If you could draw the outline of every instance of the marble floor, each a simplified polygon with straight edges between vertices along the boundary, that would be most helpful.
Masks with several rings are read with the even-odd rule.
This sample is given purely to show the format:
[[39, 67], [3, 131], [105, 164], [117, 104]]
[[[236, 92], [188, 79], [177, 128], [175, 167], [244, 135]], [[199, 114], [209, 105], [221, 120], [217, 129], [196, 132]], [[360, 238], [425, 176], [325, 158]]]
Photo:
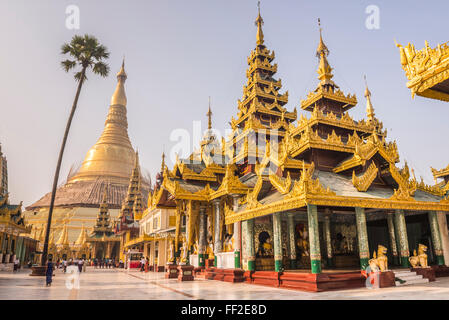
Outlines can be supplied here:
[[165, 279], [163, 273], [142, 273], [138, 271], [126, 271], [115, 269], [95, 269], [89, 266], [86, 273], [81, 273], [79, 280], [79, 289], [67, 287], [69, 275], [57, 270], [51, 287], [45, 287], [45, 277], [29, 277], [30, 270], [26, 269], [14, 274], [10, 272], [0, 272], [0, 300], [18, 299], [47, 300], [59, 299], [68, 300], [72, 299], [93, 300], [156, 299], [177, 300], [181, 299], [212, 300], [242, 299], [267, 300], [279, 299], [308, 300], [336, 299], [341, 300], [417, 299], [432, 300], [442, 299], [449, 300], [449, 278], [438, 278], [436, 282], [418, 285], [378, 289], [369, 289], [365, 288], [348, 290], [317, 293], [312, 293], [240, 283], [235, 284], [223, 282], [198, 279], [191, 282], [179, 282], [175, 279]]

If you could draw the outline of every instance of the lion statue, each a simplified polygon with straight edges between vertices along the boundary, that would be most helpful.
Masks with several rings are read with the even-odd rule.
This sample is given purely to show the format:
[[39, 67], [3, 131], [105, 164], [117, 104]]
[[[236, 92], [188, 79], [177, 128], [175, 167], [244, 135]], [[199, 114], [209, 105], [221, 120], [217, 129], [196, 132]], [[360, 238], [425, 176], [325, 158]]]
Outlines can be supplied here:
[[377, 253], [377, 257], [376, 255], [376, 251], [374, 251], [373, 256], [373, 258], [369, 260], [369, 265], [372, 271], [376, 272], [380, 270], [382, 272], [387, 271], [388, 269], [388, 259], [386, 255], [387, 251], [387, 248], [381, 245], [378, 245]]
[[428, 247], [422, 244], [418, 244], [418, 254], [416, 254], [416, 250], [413, 251], [414, 255], [411, 257], [409, 257], [409, 261], [413, 269], [414, 268], [420, 267], [424, 268], [428, 268], [429, 267], [427, 263], [427, 256], [426, 252]]

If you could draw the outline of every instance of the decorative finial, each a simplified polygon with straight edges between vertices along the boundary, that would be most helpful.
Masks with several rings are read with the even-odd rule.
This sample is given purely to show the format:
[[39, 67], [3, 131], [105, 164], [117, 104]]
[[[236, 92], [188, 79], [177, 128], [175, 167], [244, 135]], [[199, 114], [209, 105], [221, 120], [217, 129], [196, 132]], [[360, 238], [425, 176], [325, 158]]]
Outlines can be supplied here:
[[258, 1], [258, 16], [255, 22], [255, 24], [257, 27], [257, 35], [256, 39], [257, 41], [257, 45], [263, 45], [264, 43], [264, 37], [262, 29], [262, 26], [264, 22], [261, 16], [260, 11], [260, 1]]
[[211, 103], [211, 99], [209, 95], [209, 106], [207, 114], [208, 118], [208, 129], [211, 130], [212, 128], [212, 118]]
[[364, 75], [364, 78], [366, 87], [365, 92], [365, 96], [367, 100], [367, 105], [366, 110], [367, 114], [367, 118], [369, 121], [373, 121], [375, 117], [374, 110], [371, 100], [371, 93], [368, 88], [367, 80], [366, 79], [366, 75]]
[[320, 58], [323, 53], [324, 56], [328, 56], [329, 55], [329, 51], [322, 38], [322, 31], [320, 18], [318, 18], [318, 23], [320, 35], [320, 39], [316, 55]]
[[119, 81], [123, 81], [127, 79], [127, 75], [125, 71], [125, 56], [123, 56], [123, 58], [121, 68], [117, 74], [117, 78]]
[[165, 165], [165, 154], [163, 151], [162, 156], [161, 171], [162, 172], [164, 171]]

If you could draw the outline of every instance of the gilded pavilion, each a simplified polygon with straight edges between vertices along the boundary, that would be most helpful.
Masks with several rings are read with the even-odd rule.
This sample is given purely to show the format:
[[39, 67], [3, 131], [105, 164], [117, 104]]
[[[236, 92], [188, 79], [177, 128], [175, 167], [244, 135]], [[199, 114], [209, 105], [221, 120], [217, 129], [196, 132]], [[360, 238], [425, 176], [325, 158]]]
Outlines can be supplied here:
[[[185, 255], [181, 246], [187, 249], [189, 260], [206, 278], [239, 281], [245, 278], [250, 282], [299, 287], [308, 286], [304, 282], [323, 281], [322, 269], [348, 268], [365, 270], [372, 252], [381, 244], [387, 248], [391, 264], [408, 267], [410, 253], [421, 243], [427, 244], [430, 264], [444, 265], [443, 248], [438, 217], [449, 211], [449, 200], [440, 188], [417, 181], [406, 162], [400, 169], [397, 165], [400, 161], [396, 142], [389, 140], [381, 121], [376, 117], [371, 93], [367, 86], [364, 94], [366, 101], [366, 119], [355, 121], [348, 112], [358, 104], [355, 94], [345, 94], [333, 80], [333, 69], [328, 61], [329, 51], [320, 32], [317, 51], [318, 63], [318, 85], [299, 105], [303, 112], [298, 118], [297, 109], [287, 110], [288, 92], [282, 93], [282, 81], [276, 77], [278, 65], [274, 63], [275, 53], [266, 47], [263, 30], [263, 20], [259, 11], [256, 21], [256, 45], [248, 57], [247, 81], [243, 88], [243, 98], [237, 102], [237, 117], [231, 119], [232, 133], [228, 138], [219, 140], [213, 133], [210, 108], [208, 113], [209, 125], [198, 150], [185, 159], [178, 159], [170, 171], [166, 165], [162, 169], [161, 186], [149, 194], [149, 210], [163, 208], [169, 199], [169, 208], [175, 211], [174, 256]], [[145, 232], [141, 232], [141, 236], [131, 243], [145, 242]], [[309, 274], [290, 272], [297, 269], [309, 270]], [[243, 278], [238, 271], [241, 267], [246, 271]], [[203, 268], [213, 263], [216, 268]], [[351, 275], [346, 281], [355, 281]]]
[[0, 270], [11, 268], [15, 258], [19, 259], [21, 264], [26, 264], [30, 261], [34, 262], [37, 241], [30, 236], [31, 228], [28, 224], [22, 212], [22, 203], [15, 205], [9, 203], [8, 181], [7, 162], [6, 157], [2, 154], [0, 146]]
[[[408, 80], [407, 86], [411, 91], [413, 97], [416, 95], [428, 98], [449, 102], [449, 42], [438, 44], [435, 48], [431, 48], [428, 42], [425, 40], [425, 47], [420, 50], [416, 50], [414, 45], [409, 43], [405, 46], [396, 43], [400, 54], [400, 61], [403, 69]], [[449, 165], [447, 167], [439, 170], [431, 168], [432, 173], [435, 180], [435, 186], [441, 189], [442, 194], [447, 195], [449, 190]], [[449, 243], [448, 224], [449, 218], [441, 216], [438, 217], [442, 230], [442, 234], [444, 249], [444, 253], [446, 261], [449, 259]]]
[[[92, 148], [88, 151], [80, 168], [74, 174], [70, 174], [66, 182], [57, 189], [51, 231], [51, 237], [55, 242], [62, 238], [63, 244], [51, 244], [54, 255], [61, 251], [64, 246], [69, 247], [73, 255], [77, 256], [80, 252], [89, 257], [83, 245], [77, 240], [87, 238], [83, 236], [95, 231], [98, 219], [98, 211], [101, 207], [104, 193], [106, 193], [108, 212], [112, 220], [118, 217], [122, 203], [126, 197], [129, 183], [136, 159], [136, 154], [131, 144], [128, 134], [127, 107], [127, 99], [125, 91], [125, 84], [127, 76], [123, 62], [117, 76], [117, 83], [116, 88], [112, 96], [109, 109], [101, 136]], [[27, 207], [26, 216], [28, 220], [33, 226], [33, 236], [43, 243], [47, 220], [51, 193], [48, 193], [38, 201]], [[150, 186], [145, 179], [141, 178], [142, 190], [145, 190], [145, 199]], [[64, 248], [64, 255], [68, 256]]]

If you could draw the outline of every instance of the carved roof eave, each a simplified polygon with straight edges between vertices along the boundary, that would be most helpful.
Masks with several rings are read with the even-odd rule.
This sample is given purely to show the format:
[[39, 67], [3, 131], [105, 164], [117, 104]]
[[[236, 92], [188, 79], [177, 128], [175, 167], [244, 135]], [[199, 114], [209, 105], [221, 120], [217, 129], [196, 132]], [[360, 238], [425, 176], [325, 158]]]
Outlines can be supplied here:
[[[333, 169], [333, 172], [338, 173], [354, 168], [358, 166], [365, 165], [366, 161], [370, 160], [375, 154], [379, 153], [386, 162], [391, 163], [395, 163], [399, 162], [398, 157], [394, 157], [388, 153], [383, 146], [379, 145], [372, 145], [372, 148], [367, 154], [363, 155], [356, 154], [356, 150], [354, 146], [354, 153], [352, 157], [344, 161], [338, 166]], [[367, 144], [365, 142], [364, 146]], [[366, 142], [369, 143], [371, 142]]]
[[439, 170], [437, 170], [433, 168], [431, 168], [432, 173], [435, 179], [438, 178], [442, 178], [449, 175], [449, 166], [446, 167], [446, 168]]
[[[310, 119], [307, 119], [307, 122], [303, 122], [298, 126], [290, 129], [293, 137], [303, 132], [307, 126], [311, 127], [317, 124], [324, 124], [337, 127], [343, 128], [348, 130], [370, 134], [373, 132], [374, 126], [372, 125], [367, 125], [351, 124], [343, 122], [339, 120], [329, 120], [321, 118], [314, 118]], [[378, 135], [386, 137], [384, 133], [378, 133]]]
[[437, 48], [431, 48], [426, 40], [424, 49], [416, 51], [414, 45], [410, 43], [404, 47], [401, 45], [396, 43], [396, 45], [399, 49], [402, 68], [405, 72], [407, 79], [411, 81], [407, 82], [407, 87], [411, 89], [412, 96], [417, 95], [449, 102], [449, 92], [445, 92], [437, 91], [432, 89], [435, 85], [449, 79], [449, 47], [448, 43], [438, 44]]
[[302, 109], [305, 110], [312, 111], [315, 103], [322, 99], [327, 99], [340, 102], [346, 104], [342, 107], [344, 111], [346, 111], [357, 105], [357, 100], [355, 95], [351, 96], [350, 95], [346, 96], [328, 92], [324, 92], [320, 90], [321, 91], [315, 92], [317, 93], [311, 92], [306, 100], [301, 100], [300, 104]]
[[293, 159], [307, 150], [310, 149], [318, 149], [336, 151], [338, 152], [353, 153], [354, 149], [354, 147], [352, 146], [348, 146], [343, 143], [339, 144], [340, 143], [330, 143], [324, 140], [322, 142], [316, 141], [307, 141], [295, 149], [294, 150], [290, 150], [290, 155]]
[[26, 233], [28, 233], [32, 231], [28, 228], [22, 225], [19, 225], [12, 221], [10, 219], [8, 216], [0, 216], [0, 225], [4, 226], [7, 228], [11, 228], [19, 232]]
[[209, 201], [210, 197], [210, 194], [214, 192], [211, 188], [209, 184], [206, 184], [204, 188], [195, 192], [191, 192], [184, 189], [180, 186], [178, 181], [164, 178], [162, 185], [162, 189], [163, 188], [173, 195], [174, 199], [179, 200], [192, 200], [205, 201]]
[[239, 212], [235, 212], [229, 209], [225, 214], [225, 224], [229, 224], [254, 218], [278, 212], [294, 210], [307, 206], [308, 204], [322, 206], [347, 207], [359, 207], [377, 209], [393, 210], [397, 209], [410, 210], [433, 211], [442, 211], [449, 212], [449, 200], [443, 200], [439, 202], [431, 202], [408, 200], [375, 199], [363, 197], [331, 196], [323, 195], [304, 195], [304, 196], [285, 199], [255, 208], [244, 210]]

